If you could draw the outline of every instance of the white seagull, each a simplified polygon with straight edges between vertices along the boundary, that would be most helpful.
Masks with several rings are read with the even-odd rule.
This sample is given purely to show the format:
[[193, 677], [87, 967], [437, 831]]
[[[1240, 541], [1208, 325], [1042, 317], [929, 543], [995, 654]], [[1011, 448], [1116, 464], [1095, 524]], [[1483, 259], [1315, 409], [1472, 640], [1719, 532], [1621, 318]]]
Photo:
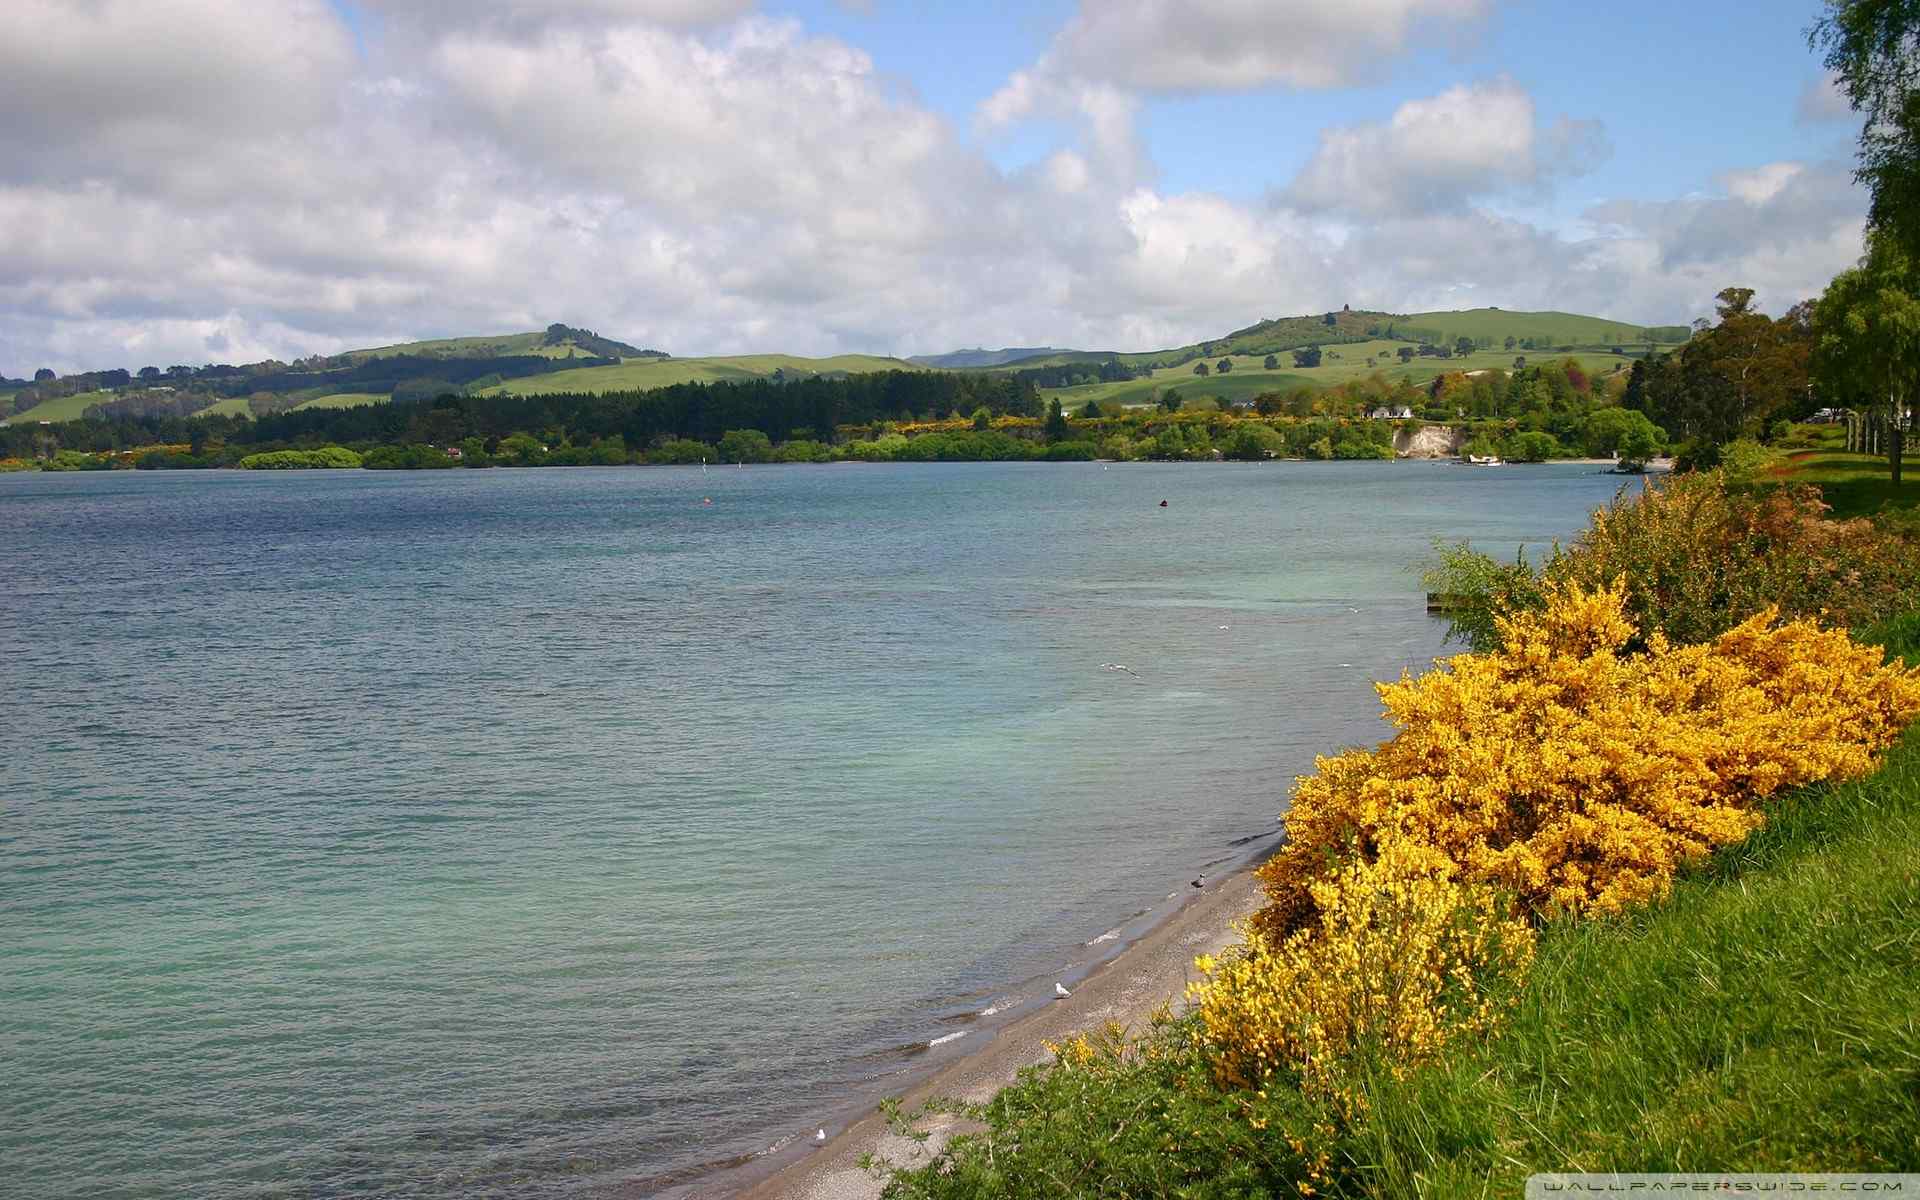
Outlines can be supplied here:
[[1123, 664], [1111, 663], [1101, 663], [1102, 669], [1110, 671], [1123, 672], [1137, 679], [1141, 677], [1129, 667]]
[[1056, 982], [1055, 989], [1055, 993], [1056, 999], [1064, 999], [1070, 997], [1071, 992], [1058, 982]]
[[823, 1142], [828, 1139], [824, 1128], [818, 1128], [814, 1138], [815, 1142]]

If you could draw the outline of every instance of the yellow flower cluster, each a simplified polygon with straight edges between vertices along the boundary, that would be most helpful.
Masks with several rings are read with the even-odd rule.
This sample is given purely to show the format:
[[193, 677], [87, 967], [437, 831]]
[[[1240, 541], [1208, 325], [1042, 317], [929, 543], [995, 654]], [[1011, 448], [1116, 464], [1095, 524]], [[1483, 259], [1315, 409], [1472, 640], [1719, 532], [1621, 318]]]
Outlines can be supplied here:
[[1192, 987], [1220, 1082], [1227, 1087], [1256, 1087], [1275, 1067], [1291, 1068], [1306, 1091], [1327, 1095], [1349, 1110], [1361, 1102], [1343, 1083], [1356, 1057], [1376, 1061], [1397, 1072], [1433, 1058], [1451, 1039], [1490, 1028], [1499, 1009], [1486, 982], [1491, 975], [1517, 981], [1532, 961], [1534, 932], [1490, 886], [1461, 883], [1451, 865], [1429, 848], [1402, 840], [1388, 843], [1372, 860], [1356, 859], [1310, 885], [1316, 908], [1315, 922], [1276, 942], [1251, 934], [1240, 952], [1225, 960], [1197, 959], [1206, 981]]
[[1192, 988], [1223, 1085], [1251, 1087], [1282, 1066], [1350, 1111], [1361, 1101], [1341, 1088], [1342, 1062], [1372, 1059], [1395, 1071], [1429, 1059], [1453, 1038], [1488, 1030], [1499, 1015], [1488, 982], [1497, 976], [1516, 986], [1532, 958], [1532, 919], [1554, 912], [1614, 912], [1664, 895], [1679, 867], [1746, 836], [1763, 822], [1758, 802], [1781, 789], [1815, 780], [1858, 776], [1920, 711], [1920, 671], [1882, 666], [1879, 651], [1804, 621], [1780, 625], [1766, 612], [1701, 645], [1674, 647], [1656, 633], [1641, 653], [1626, 651], [1639, 632], [1627, 617], [1624, 583], [1607, 588], [1551, 587], [1546, 610], [1504, 619], [1500, 653], [1459, 656], [1444, 669], [1378, 688], [1398, 735], [1375, 749], [1319, 759], [1317, 774], [1300, 780], [1287, 821], [1288, 844], [1259, 871], [1268, 899], [1233, 957], [1197, 963], [1206, 978]]
[[1763, 821], [1757, 802], [1788, 786], [1860, 775], [1920, 712], [1920, 672], [1881, 667], [1879, 651], [1805, 621], [1776, 625], [1772, 613], [1759, 614], [1705, 644], [1674, 648], [1656, 633], [1643, 654], [1622, 652], [1637, 632], [1624, 615], [1624, 588], [1556, 588], [1545, 611], [1502, 620], [1503, 651], [1455, 658], [1449, 668], [1378, 688], [1398, 735], [1376, 749], [1320, 759], [1317, 773], [1300, 781], [1287, 821], [1288, 845], [1260, 871], [1270, 901], [1255, 920], [1262, 934], [1278, 939], [1313, 919], [1312, 882], [1349, 857], [1372, 858], [1386, 842], [1401, 838], [1431, 848], [1458, 868], [1463, 879], [1503, 886], [1532, 913], [1618, 911], [1664, 895], [1677, 868], [1744, 837]]

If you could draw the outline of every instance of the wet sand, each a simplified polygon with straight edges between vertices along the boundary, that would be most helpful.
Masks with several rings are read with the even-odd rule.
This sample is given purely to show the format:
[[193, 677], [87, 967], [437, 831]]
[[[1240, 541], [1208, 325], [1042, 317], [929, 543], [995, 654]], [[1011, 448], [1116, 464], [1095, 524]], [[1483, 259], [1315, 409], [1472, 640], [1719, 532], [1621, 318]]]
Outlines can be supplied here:
[[[1057, 1000], [999, 1030], [987, 1044], [945, 1066], [903, 1094], [902, 1109], [909, 1113], [935, 1096], [983, 1103], [1012, 1081], [1021, 1068], [1047, 1059], [1044, 1042], [1056, 1042], [1114, 1021], [1140, 1030], [1156, 1006], [1171, 1001], [1180, 1012], [1186, 985], [1198, 977], [1192, 962], [1197, 955], [1215, 953], [1239, 940], [1233, 925], [1255, 911], [1262, 897], [1251, 870], [1279, 845], [1275, 844], [1234, 873], [1194, 891], [1175, 913], [1079, 982], [1068, 999]], [[880, 1195], [884, 1181], [859, 1166], [865, 1155], [909, 1165], [924, 1162], [959, 1126], [957, 1118], [941, 1114], [921, 1120], [915, 1127], [932, 1134], [924, 1149], [891, 1131], [878, 1112], [865, 1116], [801, 1159], [741, 1193], [743, 1200], [872, 1200]]]

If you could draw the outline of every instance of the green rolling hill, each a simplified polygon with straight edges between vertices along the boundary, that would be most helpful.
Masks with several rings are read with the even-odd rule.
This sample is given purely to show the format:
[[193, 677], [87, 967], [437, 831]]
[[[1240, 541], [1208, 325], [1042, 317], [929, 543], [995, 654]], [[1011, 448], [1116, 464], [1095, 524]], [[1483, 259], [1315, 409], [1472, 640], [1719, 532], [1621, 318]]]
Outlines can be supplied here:
[[647, 389], [677, 384], [735, 381], [773, 377], [776, 371], [788, 377], [869, 373], [878, 371], [923, 369], [906, 360], [862, 355], [842, 355], [823, 359], [770, 354], [697, 358], [636, 359], [609, 366], [588, 367], [508, 380], [486, 391], [516, 395], [529, 395], [562, 392], [603, 392]]
[[[1599, 373], [1622, 367], [1625, 357], [1685, 342], [1691, 331], [1685, 326], [1645, 326], [1571, 313], [1510, 311], [1496, 308], [1405, 314], [1344, 310], [1270, 318], [1206, 341], [1161, 350], [1114, 352], [1050, 349], [973, 350], [908, 359], [858, 354], [818, 358], [773, 354], [677, 358], [558, 323], [540, 331], [414, 341], [301, 361], [206, 369], [186, 378], [164, 377], [166, 388], [148, 392], [120, 371], [70, 378], [42, 395], [11, 380], [0, 414], [12, 422], [74, 420], [99, 403], [124, 411], [151, 411], [161, 403], [203, 415], [250, 415], [249, 395], [268, 393], [274, 410], [380, 403], [395, 394], [414, 396], [446, 391], [520, 395], [638, 390], [682, 384], [907, 370], [1017, 371], [1119, 362], [1143, 374], [1137, 379], [1102, 383], [1085, 382], [1094, 372], [1069, 372], [1042, 393], [1078, 407], [1090, 399], [1131, 404], [1149, 403], [1165, 388], [1237, 402], [1270, 390], [1331, 386], [1377, 370], [1418, 383], [1444, 371], [1508, 367], [1517, 354], [1572, 354]], [[1399, 346], [1430, 343], [1451, 346], [1462, 337], [1475, 341], [1475, 353], [1450, 359], [1418, 358], [1403, 365], [1396, 356]], [[1312, 345], [1324, 348], [1319, 367], [1295, 368], [1289, 352]], [[1232, 359], [1232, 372], [1195, 378], [1193, 365]], [[1274, 371], [1263, 367], [1268, 354], [1277, 358]]]
[[1644, 326], [1563, 312], [1526, 312], [1484, 308], [1449, 312], [1416, 313], [1391, 318], [1393, 333], [1402, 339], [1450, 342], [1464, 336], [1477, 342], [1490, 341], [1495, 348], [1504, 348], [1504, 339], [1531, 340], [1546, 348], [1624, 347], [1684, 343], [1692, 334], [1688, 326]]

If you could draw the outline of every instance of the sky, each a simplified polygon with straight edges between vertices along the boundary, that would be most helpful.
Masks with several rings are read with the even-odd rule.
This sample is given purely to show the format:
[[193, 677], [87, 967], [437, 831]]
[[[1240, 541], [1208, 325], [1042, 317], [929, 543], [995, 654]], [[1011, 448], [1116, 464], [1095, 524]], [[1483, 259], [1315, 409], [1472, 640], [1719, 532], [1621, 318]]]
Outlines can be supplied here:
[[1679, 324], [1711, 312], [1716, 291], [1745, 285], [1771, 313], [1813, 296], [1859, 256], [1866, 197], [1850, 178], [1857, 124], [1805, 42], [1815, 0], [1585, 0], [1028, 0], [8, 0], [10, 37], [0, 42], [0, 374], [295, 358], [421, 338], [526, 331], [558, 321], [668, 353], [920, 354], [981, 345], [1143, 350], [1183, 344], [1271, 318], [1346, 306], [1397, 312], [1487, 306], [1575, 311], [1640, 324]]

